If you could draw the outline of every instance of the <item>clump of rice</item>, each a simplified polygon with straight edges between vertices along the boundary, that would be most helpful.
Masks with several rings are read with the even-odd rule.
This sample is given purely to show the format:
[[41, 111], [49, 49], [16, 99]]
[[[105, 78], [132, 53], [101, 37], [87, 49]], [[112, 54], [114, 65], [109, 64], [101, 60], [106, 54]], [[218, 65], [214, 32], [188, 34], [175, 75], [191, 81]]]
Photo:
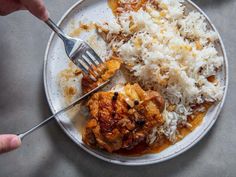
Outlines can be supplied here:
[[[175, 142], [177, 133], [177, 126], [180, 124], [187, 124], [187, 116], [193, 114], [193, 106], [202, 104], [208, 102], [215, 102], [221, 99], [223, 95], [223, 89], [219, 82], [212, 82], [208, 81], [208, 76], [216, 76], [223, 64], [223, 58], [219, 56], [214, 44], [218, 39], [216, 32], [209, 30], [203, 16], [197, 12], [191, 12], [185, 16], [182, 0], [152, 0], [145, 5], [145, 7], [137, 11], [124, 12], [117, 16], [117, 22], [107, 23], [102, 27], [108, 31], [107, 38], [110, 47], [114, 53], [124, 60], [126, 65], [143, 86], [161, 91], [166, 100], [166, 108], [170, 106], [174, 106], [174, 110], [170, 111], [167, 108], [163, 114], [165, 121], [161, 131], [167, 136], [170, 141]], [[119, 39], [118, 35], [127, 36], [127, 39]], [[154, 4], [159, 4], [157, 8]]]

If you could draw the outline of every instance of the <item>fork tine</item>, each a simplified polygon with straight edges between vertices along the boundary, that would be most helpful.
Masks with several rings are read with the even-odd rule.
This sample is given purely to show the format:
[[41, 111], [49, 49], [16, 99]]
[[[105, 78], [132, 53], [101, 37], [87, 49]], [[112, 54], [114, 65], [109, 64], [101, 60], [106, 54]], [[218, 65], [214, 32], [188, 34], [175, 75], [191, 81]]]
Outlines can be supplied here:
[[82, 65], [84, 64], [81, 64], [81, 63], [78, 58], [76, 64], [86, 75], [89, 75], [89, 71]]
[[95, 82], [98, 80], [93, 76], [90, 74], [89, 76], [91, 80], [93, 80]]
[[84, 56], [82, 56], [81, 60], [87, 65], [90, 70], [93, 70], [93, 68], [88, 62]]
[[83, 55], [82, 58], [83, 62], [88, 66], [90, 70], [89, 71], [94, 77], [98, 78], [99, 76], [99, 75], [96, 71], [94, 67], [88, 62], [86, 57]]
[[87, 50], [84, 54], [85, 57], [88, 58], [91, 63], [96, 67], [99, 65], [89, 56], [87, 52], [88, 52]]
[[86, 50], [88, 51], [86, 52], [91, 58], [94, 57], [96, 61], [98, 61], [101, 65], [103, 62], [101, 58], [100, 58], [92, 48], [88, 49], [90, 50]]
[[96, 71], [98, 71], [99, 74], [100, 72], [101, 74], [102, 70], [100, 66], [99, 68], [99, 63], [96, 63], [93, 58], [89, 56], [87, 52], [85, 52], [83, 56], [84, 57], [86, 58], [92, 63], [95, 68], [96, 69], [93, 68], [96, 73], [98, 73]]
[[[85, 68], [83, 64], [79, 61], [81, 59], [78, 59], [77, 62], [77, 66], [79, 66], [82, 70], [84, 73], [85, 74], [89, 76], [90, 78], [91, 79], [96, 82], [98, 80], [96, 79], [99, 75], [98, 74], [93, 72], [93, 70], [90, 70], [90, 71]], [[90, 63], [87, 63], [87, 61], [82, 58], [82, 59], [84, 62], [84, 64], [85, 62], [87, 66], [87, 64], [91, 67], [88, 68], [92, 67], [88, 64]]]
[[78, 46], [78, 47], [69, 57], [83, 72], [85, 74], [90, 77], [93, 81], [97, 81], [97, 77], [98, 79], [100, 76], [100, 72], [102, 72], [102, 69], [100, 68], [104, 68], [103, 63], [104, 63], [103, 61], [96, 53], [86, 42], [80, 41], [80, 43]]

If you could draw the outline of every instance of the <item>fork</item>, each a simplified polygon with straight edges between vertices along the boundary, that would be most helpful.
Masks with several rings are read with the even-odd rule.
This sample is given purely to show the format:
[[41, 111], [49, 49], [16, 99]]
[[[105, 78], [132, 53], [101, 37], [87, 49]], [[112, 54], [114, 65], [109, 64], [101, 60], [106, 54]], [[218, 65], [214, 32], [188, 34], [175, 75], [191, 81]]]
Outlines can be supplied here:
[[81, 69], [84, 74], [90, 77], [93, 81], [97, 81], [97, 79], [99, 75], [97, 71], [100, 71], [98, 67], [98, 66], [102, 66], [103, 62], [103, 61], [97, 54], [86, 42], [81, 39], [77, 38], [73, 38], [64, 33], [50, 18], [44, 22], [61, 38], [64, 43], [65, 49], [67, 55], [73, 63]]

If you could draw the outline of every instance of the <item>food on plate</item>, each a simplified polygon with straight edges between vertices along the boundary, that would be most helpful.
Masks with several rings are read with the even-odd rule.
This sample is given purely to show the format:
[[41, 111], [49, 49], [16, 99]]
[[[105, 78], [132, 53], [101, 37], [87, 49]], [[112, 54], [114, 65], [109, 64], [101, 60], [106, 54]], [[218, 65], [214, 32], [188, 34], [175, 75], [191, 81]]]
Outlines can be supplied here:
[[164, 106], [164, 100], [161, 95], [157, 92], [153, 91], [148, 91], [146, 92], [137, 84], [132, 85], [128, 84], [124, 87], [122, 92], [110, 91], [112, 92], [99, 92], [94, 94], [90, 99], [87, 104], [90, 114], [90, 118], [86, 126], [85, 131], [83, 134], [83, 141], [87, 144], [91, 146], [98, 147], [106, 150], [109, 152], [113, 152], [122, 149], [131, 149], [140, 143], [145, 142], [150, 145], [154, 143], [155, 139], [152, 135], [156, 128], [163, 124], [163, 118], [161, 114], [163, 110]]
[[199, 12], [194, 12], [186, 13], [182, 0], [149, 0], [145, 1], [125, 0], [119, 1], [110, 1], [116, 16], [116, 20], [97, 25], [98, 32], [107, 43], [112, 55], [118, 56], [123, 61], [125, 66], [137, 80], [143, 89], [159, 90], [166, 100], [166, 108], [163, 113], [165, 122], [162, 130], [166, 137], [173, 143], [177, 141], [179, 133], [178, 130], [178, 125], [192, 126], [188, 124], [188, 118], [196, 112], [206, 112], [205, 103], [214, 103], [221, 100], [224, 90], [218, 77], [223, 65], [223, 57], [219, 55], [214, 45], [218, 40], [218, 34], [207, 27], [204, 17]]
[[82, 91], [83, 93], [87, 93], [95, 88], [100, 84], [109, 79], [119, 70], [122, 62], [118, 57], [113, 57], [108, 58], [110, 59], [106, 61], [102, 64], [102, 66], [97, 67], [100, 69], [97, 72], [100, 76], [96, 82], [95, 82], [88, 77], [89, 76], [83, 75], [83, 74], [81, 70], [71, 62], [69, 64], [69, 68], [65, 69], [59, 73], [59, 84], [66, 100], [66, 103], [70, 103], [78, 97], [80, 93], [78, 88], [80, 88], [78, 83], [81, 83]]
[[98, 72], [100, 75], [100, 76], [96, 82], [95, 82], [88, 77], [89, 76], [84, 75], [84, 77], [82, 79], [82, 88], [84, 93], [86, 93], [92, 90], [105, 81], [106, 81], [112, 77], [120, 68], [122, 62], [121, 61], [119, 58], [113, 56], [102, 65], [104, 66], [97, 67], [102, 71], [98, 71]]
[[109, 0], [109, 4], [112, 9], [115, 18], [109, 21], [93, 23], [93, 30], [96, 29], [95, 37], [91, 37], [88, 41], [102, 58], [106, 59], [106, 68], [102, 73], [100, 79], [95, 83], [85, 77], [81, 80], [83, 92], [87, 92], [95, 87], [100, 83], [110, 78], [119, 70], [126, 73], [131, 78], [128, 83], [118, 83], [112, 90], [95, 93], [86, 104], [89, 109], [89, 119], [85, 127], [83, 134], [83, 140], [85, 144], [103, 149], [109, 152], [113, 152], [128, 155], [133, 154], [138, 155], [148, 153], [158, 152], [179, 141], [200, 125], [209, 108], [221, 100], [224, 92], [224, 88], [219, 76], [222, 70], [223, 64], [223, 57], [217, 52], [216, 45], [219, 35], [208, 27], [204, 17], [199, 13], [194, 11], [190, 12], [186, 11], [182, 0]]

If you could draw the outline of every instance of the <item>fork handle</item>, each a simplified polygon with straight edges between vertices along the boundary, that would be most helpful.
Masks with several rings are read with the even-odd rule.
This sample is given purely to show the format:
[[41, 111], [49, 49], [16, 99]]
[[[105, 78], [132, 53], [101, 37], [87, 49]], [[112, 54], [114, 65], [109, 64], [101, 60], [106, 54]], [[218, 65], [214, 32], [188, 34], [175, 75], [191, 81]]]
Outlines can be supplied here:
[[48, 20], [45, 21], [45, 22], [58, 36], [63, 40], [70, 38], [55, 24], [49, 17]]
[[53, 115], [51, 116], [39, 124], [27, 131], [23, 133], [19, 134], [18, 135], [18, 136], [22, 141], [24, 137], [38, 129], [42, 127], [52, 120], [56, 119], [55, 118], [55, 115]]

